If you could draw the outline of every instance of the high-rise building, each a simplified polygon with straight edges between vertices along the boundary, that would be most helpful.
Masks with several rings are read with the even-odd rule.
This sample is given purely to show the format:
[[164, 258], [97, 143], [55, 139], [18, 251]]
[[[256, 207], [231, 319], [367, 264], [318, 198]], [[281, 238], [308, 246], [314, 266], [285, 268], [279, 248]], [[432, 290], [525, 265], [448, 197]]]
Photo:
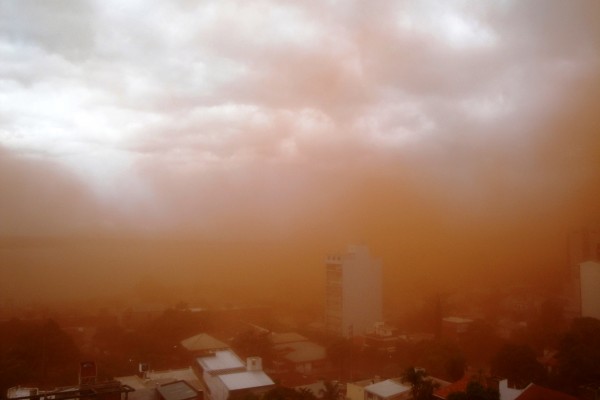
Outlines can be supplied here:
[[569, 236], [568, 246], [569, 278], [567, 282], [567, 297], [569, 298], [568, 311], [572, 317], [578, 317], [582, 315], [582, 297], [581, 288], [586, 284], [582, 281], [580, 264], [589, 261], [596, 261], [600, 260], [600, 230], [592, 227], [588, 227], [578, 231], [572, 232]]
[[328, 256], [326, 262], [326, 305], [325, 316], [326, 330], [331, 334], [344, 337], [350, 337], [365, 334], [367, 330], [372, 329], [376, 322], [382, 321], [382, 269], [380, 260], [371, 258], [368, 248], [364, 246], [349, 246], [347, 252]]
[[580, 264], [581, 297], [581, 317], [591, 317], [600, 319], [600, 262], [596, 261], [587, 261]]

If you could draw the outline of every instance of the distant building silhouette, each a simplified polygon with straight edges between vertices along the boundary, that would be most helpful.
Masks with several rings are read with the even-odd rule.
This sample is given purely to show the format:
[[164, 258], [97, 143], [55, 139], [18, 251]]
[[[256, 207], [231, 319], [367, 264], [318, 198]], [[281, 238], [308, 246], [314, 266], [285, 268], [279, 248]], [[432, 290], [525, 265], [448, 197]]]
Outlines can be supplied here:
[[327, 332], [336, 336], [349, 337], [362, 335], [376, 323], [382, 320], [382, 270], [380, 260], [372, 259], [366, 246], [349, 246], [346, 253], [329, 256], [326, 261], [326, 299], [325, 322]]
[[581, 299], [581, 317], [591, 317], [600, 319], [600, 262], [596, 261], [588, 261], [580, 263]]
[[581, 268], [580, 264], [590, 261], [600, 261], [600, 229], [588, 227], [571, 233], [568, 239], [568, 259], [569, 279], [567, 291], [567, 295], [570, 300], [569, 309], [570, 314], [574, 317], [578, 317], [582, 315], [582, 294], [581, 290], [582, 286]]

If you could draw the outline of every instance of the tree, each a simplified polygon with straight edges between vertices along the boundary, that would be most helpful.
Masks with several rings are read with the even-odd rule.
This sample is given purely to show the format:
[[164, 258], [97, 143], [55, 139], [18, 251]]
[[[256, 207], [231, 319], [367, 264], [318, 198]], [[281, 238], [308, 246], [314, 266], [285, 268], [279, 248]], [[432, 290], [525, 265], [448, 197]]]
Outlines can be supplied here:
[[270, 363], [273, 358], [273, 353], [271, 344], [269, 340], [267, 332], [258, 331], [254, 329], [248, 329], [243, 331], [234, 337], [232, 344], [232, 346], [237, 353], [244, 357], [257, 356], [261, 357], [265, 363]]
[[455, 392], [448, 395], [447, 400], [500, 400], [500, 396], [498, 390], [491, 388], [487, 388], [477, 381], [472, 381], [468, 383], [468, 384], [465, 392]]
[[434, 375], [451, 381], [455, 381], [459, 379], [463, 376], [466, 365], [466, 360], [458, 344], [452, 341], [446, 340], [434, 340], [420, 343], [415, 347], [416, 356], [414, 362], [425, 367], [427, 371]]
[[492, 361], [492, 373], [505, 378], [514, 383], [518, 388], [523, 388], [530, 383], [540, 383], [544, 381], [546, 374], [542, 365], [538, 363], [534, 350], [529, 345], [513, 344], [505, 344], [494, 357]]
[[21, 321], [16, 319], [0, 324], [0, 392], [5, 393], [7, 388], [13, 386], [21, 384], [33, 384], [41, 386], [51, 386], [72, 384], [77, 378], [77, 367], [81, 359], [79, 351], [70, 337], [52, 320], [41, 322]]
[[401, 377], [402, 381], [411, 385], [412, 396], [413, 400], [429, 400], [432, 396], [434, 391], [438, 386], [438, 384], [429, 378], [427, 373], [424, 369], [411, 366], [405, 370]]
[[484, 366], [489, 365], [491, 359], [499, 350], [502, 344], [500, 340], [497, 336], [492, 325], [484, 320], [478, 319], [471, 323], [461, 339], [461, 345], [471, 365]]
[[340, 400], [342, 397], [342, 393], [340, 387], [338, 383], [327, 380], [323, 382], [324, 388], [320, 390], [320, 395], [322, 400]]
[[344, 367], [349, 364], [349, 362], [352, 352], [352, 345], [348, 339], [338, 339], [329, 344], [326, 351], [328, 357], [334, 365], [339, 367], [339, 372], [341, 377], [343, 377], [345, 372]]
[[557, 356], [559, 363], [559, 385], [565, 389], [574, 392], [577, 386], [600, 380], [600, 320], [593, 318], [578, 318], [573, 321], [569, 331], [560, 339], [559, 350]]

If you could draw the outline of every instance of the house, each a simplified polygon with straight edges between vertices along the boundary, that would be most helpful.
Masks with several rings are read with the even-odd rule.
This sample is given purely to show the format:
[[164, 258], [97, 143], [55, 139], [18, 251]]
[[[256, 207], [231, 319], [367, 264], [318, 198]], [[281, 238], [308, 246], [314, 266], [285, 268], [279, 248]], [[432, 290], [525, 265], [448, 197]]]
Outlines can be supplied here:
[[[117, 381], [134, 389], [135, 391], [129, 395], [129, 400], [188, 400], [186, 399], [171, 399], [177, 395], [173, 392], [183, 393], [182, 395], [188, 396], [192, 389], [195, 393], [195, 399], [203, 399], [203, 387], [200, 380], [191, 367], [179, 369], [154, 371], [152, 370], [146, 370], [146, 365], [140, 364], [140, 374], [120, 377], [115, 378]], [[168, 399], [164, 398], [159, 389], [165, 386], [162, 393], [168, 396]]]
[[411, 396], [411, 387], [405, 385], [394, 379], [388, 379], [364, 387], [364, 400], [400, 400], [409, 399]]
[[7, 389], [7, 399], [33, 400], [43, 400], [47, 399], [58, 400], [81, 399], [108, 400], [128, 400], [130, 393], [134, 392], [134, 388], [115, 380], [97, 382], [97, 371], [95, 362], [88, 361], [80, 363], [79, 378], [79, 385], [74, 386], [62, 387], [50, 390], [40, 390], [34, 387], [24, 388], [19, 386]]
[[160, 400], [202, 400], [203, 397], [201, 392], [197, 390], [187, 382], [182, 380], [169, 383], [157, 387], [156, 389], [160, 397]]
[[389, 326], [382, 322], [377, 322], [375, 325], [373, 330], [364, 335], [364, 346], [375, 350], [382, 353], [394, 353], [397, 349], [398, 343], [400, 339], [400, 336], [397, 329]]
[[351, 382], [346, 383], [346, 400], [364, 400], [365, 394], [364, 388], [370, 385], [382, 380], [378, 377], [374, 377], [373, 379], [369, 379]]
[[249, 357], [245, 364], [232, 350], [218, 350], [197, 358], [196, 361], [202, 377], [206, 400], [226, 400], [233, 395], [243, 395], [247, 393], [259, 395], [269, 390], [274, 387], [274, 383], [268, 375], [262, 370], [262, 361], [260, 357]]
[[180, 342], [180, 343], [186, 350], [194, 354], [200, 355], [207, 352], [218, 350], [224, 350], [230, 348], [227, 344], [205, 333], [201, 333], [185, 339]]
[[383, 380], [376, 376], [372, 379], [369, 379], [347, 383], [346, 388], [346, 400], [400, 400], [409, 399], [411, 396], [411, 387], [404, 384], [398, 378]]
[[279, 372], [295, 371], [302, 374], [308, 375], [321, 370], [326, 364], [327, 355], [325, 347], [308, 340], [307, 338], [297, 333], [291, 332], [287, 333], [270, 333], [268, 338], [272, 345], [275, 355], [275, 359], [274, 364]]
[[476, 381], [480, 383], [485, 387], [491, 387], [497, 389], [499, 393], [499, 400], [514, 400], [524, 391], [521, 389], [517, 389], [509, 386], [507, 380], [505, 379], [490, 378], [486, 380], [483, 377], [472, 374], [466, 374], [461, 379], [448, 385], [441, 387], [434, 392], [434, 398], [441, 400], [445, 400], [450, 394], [460, 392], [466, 392], [468, 386], [470, 382]]

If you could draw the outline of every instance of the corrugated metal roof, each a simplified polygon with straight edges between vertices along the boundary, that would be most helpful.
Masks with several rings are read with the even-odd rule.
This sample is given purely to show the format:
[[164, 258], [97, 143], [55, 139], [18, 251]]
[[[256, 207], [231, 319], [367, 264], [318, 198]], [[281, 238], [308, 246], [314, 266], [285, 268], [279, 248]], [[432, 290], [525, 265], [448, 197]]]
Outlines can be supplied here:
[[192, 386], [188, 384], [184, 381], [177, 381], [172, 383], [167, 384], [157, 387], [157, 389], [161, 396], [165, 400], [184, 400], [195, 399], [198, 397], [198, 393]]
[[230, 391], [234, 390], [255, 388], [274, 385], [274, 383], [269, 376], [268, 376], [262, 371], [245, 371], [243, 372], [231, 373], [218, 376], [221, 380]]
[[245, 365], [233, 351], [229, 350], [219, 350], [210, 355], [199, 357], [198, 356], [197, 361], [205, 372], [214, 372], [226, 370], [245, 369]]

